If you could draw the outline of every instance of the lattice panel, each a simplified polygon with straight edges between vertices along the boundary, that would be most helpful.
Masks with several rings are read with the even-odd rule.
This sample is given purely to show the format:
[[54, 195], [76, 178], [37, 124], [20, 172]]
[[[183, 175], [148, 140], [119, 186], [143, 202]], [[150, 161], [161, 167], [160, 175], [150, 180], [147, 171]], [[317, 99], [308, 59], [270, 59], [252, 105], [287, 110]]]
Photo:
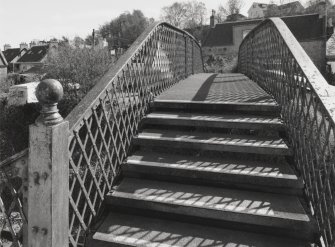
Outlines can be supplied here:
[[76, 246], [81, 245], [91, 224], [99, 213], [106, 193], [111, 189], [115, 178], [118, 174], [121, 165], [125, 160], [133, 138], [137, 133], [139, 123], [148, 109], [149, 104], [154, 97], [180, 80], [195, 72], [202, 72], [202, 61], [200, 47], [193, 37], [182, 31], [167, 24], [157, 24], [145, 31], [128, 51], [97, 85], [70, 114], [68, 118], [71, 133], [69, 150], [70, 154], [70, 226], [69, 233], [71, 245]]
[[0, 246], [22, 246], [23, 242], [24, 228], [27, 222], [26, 216], [27, 214], [27, 175], [27, 154], [25, 151], [13, 157], [4, 161], [0, 165]]
[[291, 145], [294, 149], [296, 165], [304, 180], [305, 186], [305, 192], [310, 203], [312, 214], [314, 215], [325, 245], [330, 247], [335, 246], [335, 167], [334, 163], [335, 143], [335, 128], [333, 111], [334, 103], [334, 96], [330, 92], [334, 89], [330, 88], [284, 23], [276, 18], [264, 22], [252, 31], [245, 39], [240, 47], [239, 56], [239, 71], [245, 74], [257, 82], [275, 97], [282, 107], [282, 116], [288, 128]]

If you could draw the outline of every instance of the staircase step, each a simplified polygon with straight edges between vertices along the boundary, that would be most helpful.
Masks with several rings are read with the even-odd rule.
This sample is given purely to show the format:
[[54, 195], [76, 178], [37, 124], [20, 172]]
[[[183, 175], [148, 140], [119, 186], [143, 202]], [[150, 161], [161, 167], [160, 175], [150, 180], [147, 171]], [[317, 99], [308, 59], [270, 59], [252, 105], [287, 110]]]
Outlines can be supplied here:
[[184, 113], [162, 112], [156, 112], [149, 114], [142, 120], [143, 124], [158, 125], [186, 126], [202, 127], [221, 128], [229, 128], [252, 129], [265, 129], [284, 130], [284, 126], [281, 120], [277, 117], [266, 116], [248, 115], [245, 114], [223, 115], [222, 114], [218, 115], [195, 113]]
[[263, 103], [251, 102], [253, 103], [245, 102], [218, 101], [212, 102], [214, 101], [203, 101], [181, 100], [161, 100], [155, 99], [153, 103], [153, 107], [156, 111], [162, 109], [166, 110], [168, 109], [179, 110], [214, 111], [220, 111], [222, 114], [222, 111], [234, 112], [238, 111], [243, 112], [255, 112], [280, 113], [280, 106], [273, 102], [267, 103]]
[[228, 230], [220, 228], [178, 222], [174, 221], [121, 213], [111, 212], [97, 231], [86, 246], [91, 247], [126, 246], [135, 246], [152, 247], [156, 246], [165, 247], [198, 247], [219, 246], [232, 247], [236, 246], [251, 247], [301, 247], [306, 246], [303, 242], [290, 239], [286, 239], [259, 234], [238, 231]]
[[262, 138], [249, 135], [233, 135], [217, 133], [203, 132], [172, 131], [167, 130], [145, 129], [134, 138], [134, 144], [139, 145], [162, 146], [166, 147], [195, 149], [206, 150], [231, 152], [254, 153], [260, 154], [281, 155], [291, 155], [292, 151], [281, 138], [275, 137]]
[[192, 218], [196, 218], [209, 224], [212, 222], [231, 227], [236, 227], [240, 229], [247, 228], [253, 231], [259, 231], [263, 233], [282, 234], [289, 236], [305, 239], [313, 239], [313, 232], [310, 226], [311, 221], [305, 212], [297, 197], [292, 196], [227, 189], [214, 187], [190, 185], [131, 178], [124, 178], [117, 190], [107, 196], [106, 201], [112, 205], [122, 208], [130, 207], [136, 209], [136, 213], [142, 210], [150, 210], [162, 213], [168, 213], [174, 215], [173, 218], [186, 216]]
[[194, 182], [198, 184], [233, 185], [240, 188], [255, 189], [265, 191], [272, 191], [277, 190], [278, 192], [292, 194], [301, 194], [303, 186], [302, 181], [296, 175], [284, 158], [277, 161], [255, 161], [239, 158], [215, 157], [198, 157], [155, 152], [148, 152], [140, 150], [128, 158], [126, 163], [122, 166], [125, 176], [136, 176], [150, 178], [160, 178], [170, 181], [175, 181]]

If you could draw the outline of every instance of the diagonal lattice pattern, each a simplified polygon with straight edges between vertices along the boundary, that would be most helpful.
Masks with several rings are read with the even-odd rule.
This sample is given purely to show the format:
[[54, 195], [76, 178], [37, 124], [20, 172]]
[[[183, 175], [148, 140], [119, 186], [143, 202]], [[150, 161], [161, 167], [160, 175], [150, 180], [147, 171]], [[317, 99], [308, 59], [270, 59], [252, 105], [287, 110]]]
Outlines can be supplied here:
[[296, 165], [304, 180], [305, 186], [305, 193], [309, 201], [311, 212], [315, 218], [323, 241], [326, 246], [335, 246], [335, 167], [334, 163], [335, 147], [334, 99], [334, 89], [329, 86], [308, 56], [287, 27], [280, 19], [274, 18], [263, 22], [246, 37], [240, 47], [238, 70], [243, 73], [261, 85], [264, 89], [272, 94], [282, 107], [282, 116], [289, 131], [289, 138], [294, 150]]
[[119, 172], [121, 165], [126, 158], [132, 139], [137, 133], [139, 123], [147, 110], [152, 98], [182, 79], [194, 73], [198, 73], [203, 71], [200, 46], [191, 35], [164, 23], [159, 23], [148, 28], [119, 60], [115, 67], [110, 70], [67, 117], [70, 125], [70, 143], [69, 147], [70, 157], [69, 167], [70, 171], [70, 186], [69, 190], [70, 210], [70, 225], [69, 234], [71, 246], [77, 246], [81, 245], [90, 226], [99, 213], [106, 193], [111, 189], [115, 178]]
[[27, 182], [28, 182], [27, 175], [27, 153], [26, 150], [1, 162], [0, 167], [0, 246], [7, 244], [7, 246], [22, 246], [22, 241], [25, 227], [27, 223]]

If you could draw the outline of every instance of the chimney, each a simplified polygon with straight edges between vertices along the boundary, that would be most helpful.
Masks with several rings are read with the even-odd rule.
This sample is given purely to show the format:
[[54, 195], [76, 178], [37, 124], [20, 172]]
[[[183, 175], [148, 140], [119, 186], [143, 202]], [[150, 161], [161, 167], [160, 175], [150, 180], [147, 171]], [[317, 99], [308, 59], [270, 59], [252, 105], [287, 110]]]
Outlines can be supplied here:
[[212, 10], [212, 15], [210, 17], [210, 27], [213, 28], [215, 27], [215, 10]]
[[20, 50], [27, 49], [28, 51], [29, 48], [27, 43], [22, 42], [21, 44], [20, 42]]
[[11, 48], [11, 45], [7, 44], [5, 44], [4, 47], [4, 51], [6, 51], [6, 50]]

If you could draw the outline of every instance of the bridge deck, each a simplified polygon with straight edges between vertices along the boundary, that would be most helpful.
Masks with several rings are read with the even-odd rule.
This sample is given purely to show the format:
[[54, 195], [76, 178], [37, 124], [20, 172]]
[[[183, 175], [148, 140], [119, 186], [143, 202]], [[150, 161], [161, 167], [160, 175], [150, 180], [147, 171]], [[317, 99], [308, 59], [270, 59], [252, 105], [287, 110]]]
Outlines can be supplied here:
[[191, 76], [175, 85], [161, 94], [156, 100], [169, 101], [193, 101], [224, 102], [244, 103], [263, 104], [276, 104], [275, 100], [257, 84], [242, 74], [236, 73], [230, 74], [202, 73]]

